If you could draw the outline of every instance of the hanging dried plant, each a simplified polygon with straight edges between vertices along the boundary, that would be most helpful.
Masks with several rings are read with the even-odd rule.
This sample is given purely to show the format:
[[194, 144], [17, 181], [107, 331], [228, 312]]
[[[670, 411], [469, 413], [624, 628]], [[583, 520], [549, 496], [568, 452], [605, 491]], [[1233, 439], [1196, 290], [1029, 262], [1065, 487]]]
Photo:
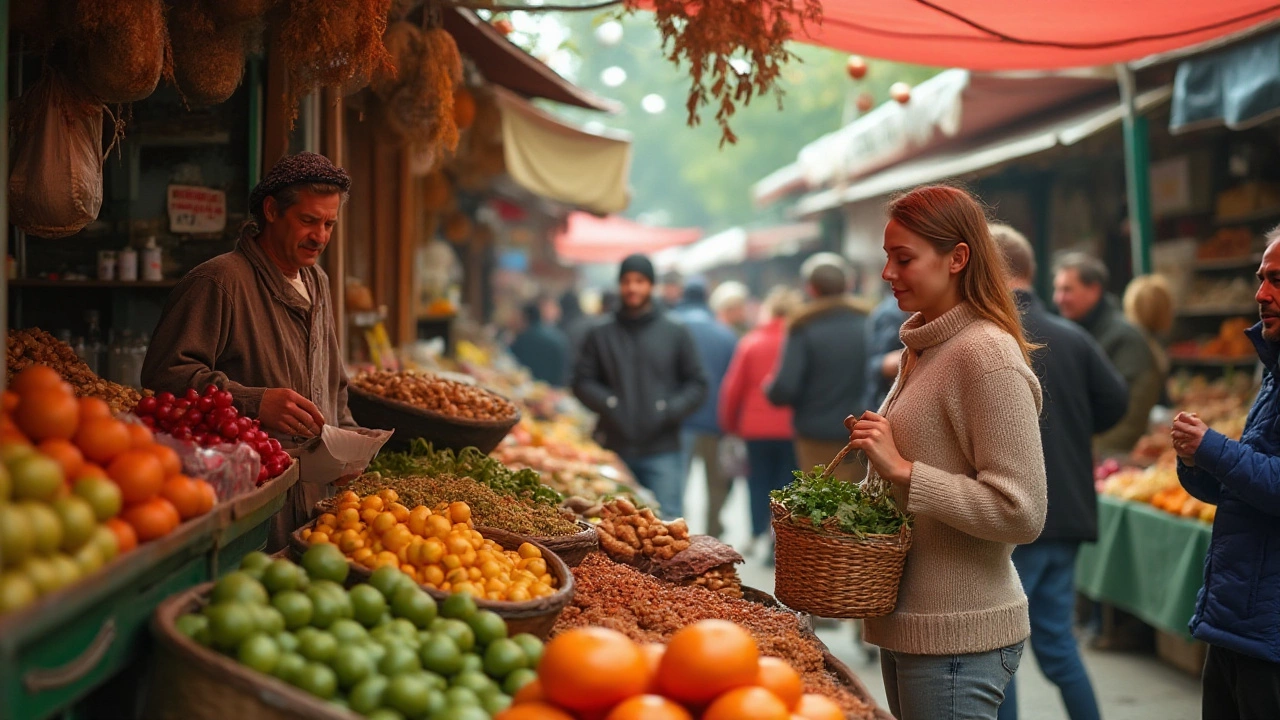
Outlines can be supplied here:
[[288, 74], [288, 87], [285, 99], [296, 119], [298, 100], [318, 88], [348, 88], [353, 80], [362, 79], [367, 80], [390, 65], [390, 58], [381, 38], [386, 29], [391, 0], [281, 0], [281, 11], [272, 36]]
[[459, 87], [454, 94], [454, 112], [455, 124], [460, 131], [470, 128], [475, 121], [477, 108], [475, 98], [467, 87]]
[[[821, 0], [702, 0], [696, 4], [683, 0], [646, 0], [654, 12], [667, 58], [677, 65], [687, 63], [690, 69], [691, 85], [686, 104], [689, 126], [699, 125], [703, 107], [715, 105], [715, 119], [721, 130], [721, 144], [737, 142], [729, 121], [739, 106], [747, 106], [755, 96], [773, 92], [781, 105], [782, 90], [777, 85], [784, 64], [795, 57], [785, 46], [799, 28], [822, 22]], [[624, 0], [629, 11], [640, 9], [641, 0]]]
[[244, 23], [221, 27], [205, 1], [189, 0], [173, 6], [170, 11], [168, 21], [172, 50], [172, 81], [187, 104], [191, 106], [207, 106], [221, 103], [229, 99], [241, 82], [245, 70], [246, 38], [247, 29]]
[[429, 174], [423, 180], [423, 208], [430, 212], [437, 212], [445, 210], [450, 206], [453, 196], [452, 186], [443, 172], [437, 171]]
[[78, 0], [73, 15], [72, 67], [77, 67], [77, 79], [85, 90], [105, 104], [127, 103], [141, 100], [151, 95], [159, 82], [165, 62], [168, 42], [163, 7], [160, 0]]
[[378, 70], [374, 75], [370, 84], [371, 89], [383, 100], [389, 99], [408, 76], [412, 75], [415, 67], [422, 63], [423, 39], [421, 30], [413, 23], [398, 21], [390, 24], [383, 36], [383, 42], [390, 59], [389, 65]]
[[397, 84], [389, 92], [385, 101], [385, 113], [389, 124], [411, 146], [429, 151], [441, 159], [450, 156], [457, 150], [459, 136], [454, 113], [454, 89], [462, 82], [462, 60], [455, 41], [446, 30], [435, 28], [421, 32], [420, 53], [415, 63], [407, 61], [399, 68]]

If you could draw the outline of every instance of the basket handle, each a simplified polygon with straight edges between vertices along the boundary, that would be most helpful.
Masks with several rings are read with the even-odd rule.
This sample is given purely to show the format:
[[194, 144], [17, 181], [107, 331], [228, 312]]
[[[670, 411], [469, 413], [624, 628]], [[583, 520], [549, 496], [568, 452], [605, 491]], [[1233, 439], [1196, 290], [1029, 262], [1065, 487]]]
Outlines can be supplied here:
[[[847, 456], [854, 448], [851, 441], [842, 448], [833, 459], [825, 468], [823, 472], [823, 477], [831, 477], [836, 469], [844, 460]], [[861, 449], [857, 452], [861, 454]]]
[[[877, 496], [884, 495], [888, 490], [888, 484], [871, 468], [868, 477], [861, 483], [868, 493]], [[851, 441], [843, 447], [826, 467], [823, 472], [823, 477], [832, 477], [835, 470], [855, 448]], [[858, 449], [855, 457], [860, 458], [865, 462], [866, 457], [863, 451]]]
[[63, 688], [82, 679], [100, 663], [111, 647], [117, 635], [115, 617], [110, 617], [100, 628], [98, 633], [85, 650], [80, 655], [63, 666], [47, 669], [32, 669], [23, 675], [23, 684], [30, 693], [38, 693]]

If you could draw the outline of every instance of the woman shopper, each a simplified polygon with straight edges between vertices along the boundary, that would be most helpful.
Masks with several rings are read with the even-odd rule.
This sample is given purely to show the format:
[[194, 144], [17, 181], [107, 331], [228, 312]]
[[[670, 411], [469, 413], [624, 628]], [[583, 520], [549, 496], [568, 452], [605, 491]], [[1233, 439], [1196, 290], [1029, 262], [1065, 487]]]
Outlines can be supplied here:
[[762, 307], [760, 326], [749, 332], [739, 343], [722, 384], [718, 410], [718, 420], [723, 433], [744, 439], [747, 450], [747, 472], [753, 537], [758, 538], [769, 533], [771, 526], [769, 491], [783, 487], [791, 481], [796, 462], [791, 408], [773, 406], [765, 396], [764, 383], [777, 366], [787, 331], [786, 320], [802, 303], [799, 292], [780, 285], [769, 293]]
[[1154, 359], [1152, 372], [1145, 374], [1131, 393], [1132, 401], [1130, 411], [1148, 415], [1153, 405], [1166, 403], [1166, 383], [1171, 369], [1170, 360], [1161, 342], [1172, 328], [1174, 317], [1174, 306], [1173, 295], [1166, 278], [1158, 274], [1135, 277], [1126, 288], [1123, 298], [1123, 308], [1126, 319], [1142, 333]]
[[981, 205], [961, 189], [927, 185], [891, 201], [883, 240], [887, 259], [883, 274], [902, 310], [914, 313], [901, 328], [904, 356], [896, 384], [880, 410], [847, 419], [853, 445], [867, 454], [873, 475], [888, 481], [899, 504], [914, 516], [913, 539], [893, 614], [865, 621], [867, 641], [882, 647], [882, 671], [891, 711], [900, 720], [994, 720], [1030, 632], [1027, 600], [1010, 558], [1014, 545], [1034, 541], [1043, 527], [1047, 506], [1047, 490], [1038, 419], [1041, 403], [1040, 386], [1028, 362], [1029, 345], [1005, 277], [1005, 264], [991, 237]]

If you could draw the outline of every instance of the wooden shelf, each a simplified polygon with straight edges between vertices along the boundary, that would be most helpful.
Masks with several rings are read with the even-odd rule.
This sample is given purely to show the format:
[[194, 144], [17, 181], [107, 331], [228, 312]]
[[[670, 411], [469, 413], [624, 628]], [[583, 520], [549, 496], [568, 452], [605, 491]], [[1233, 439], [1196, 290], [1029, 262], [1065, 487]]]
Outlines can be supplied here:
[[1214, 357], [1188, 357], [1170, 356], [1171, 365], [1186, 367], [1243, 367], [1255, 365], [1259, 359], [1255, 356], [1234, 358]]
[[1257, 311], [1257, 305], [1243, 305], [1232, 307], [1210, 307], [1186, 309], [1179, 310], [1176, 314], [1180, 317], [1227, 317], [1256, 315]]
[[1255, 269], [1261, 262], [1261, 253], [1245, 257], [1225, 258], [1206, 260], [1194, 260], [1194, 267], [1195, 271], [1209, 271], [1243, 269]]
[[1280, 219], [1280, 207], [1271, 207], [1241, 215], [1223, 218], [1215, 217], [1214, 220], [1215, 225], [1222, 226], [1249, 224], [1270, 219]]
[[178, 285], [180, 281], [176, 279], [156, 281], [112, 281], [90, 280], [54, 280], [38, 278], [8, 280], [8, 286], [16, 289], [31, 288], [83, 289], [170, 289]]

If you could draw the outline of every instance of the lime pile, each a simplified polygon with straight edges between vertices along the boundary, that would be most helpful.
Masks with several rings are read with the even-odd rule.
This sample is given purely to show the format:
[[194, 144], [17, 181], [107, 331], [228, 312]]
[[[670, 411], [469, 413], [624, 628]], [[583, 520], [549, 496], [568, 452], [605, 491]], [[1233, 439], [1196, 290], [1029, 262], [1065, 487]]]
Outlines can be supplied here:
[[513, 695], [534, 679], [544, 644], [528, 633], [509, 637], [505, 621], [493, 612], [478, 610], [470, 594], [454, 594], [439, 604], [396, 567], [379, 567], [367, 583], [344, 589], [349, 566], [342, 552], [331, 543], [312, 546], [298, 564], [259, 553], [247, 555], [240, 568], [217, 581], [203, 611], [178, 617], [178, 630], [197, 642], [237, 659], [241, 664], [277, 678], [322, 699], [375, 720], [486, 720], [511, 705]]

